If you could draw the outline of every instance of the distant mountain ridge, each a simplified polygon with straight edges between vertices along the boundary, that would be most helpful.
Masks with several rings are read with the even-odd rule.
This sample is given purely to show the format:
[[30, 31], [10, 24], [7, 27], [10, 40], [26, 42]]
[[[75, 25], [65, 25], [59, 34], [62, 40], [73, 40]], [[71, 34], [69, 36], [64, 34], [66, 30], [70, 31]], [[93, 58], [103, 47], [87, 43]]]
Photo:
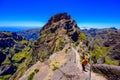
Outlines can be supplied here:
[[40, 35], [40, 33], [39, 33], [41, 28], [35, 28], [33, 29], [23, 30], [15, 33], [18, 33], [16, 34], [23, 36], [26, 40], [34, 42], [32, 41], [34, 41], [38, 39]]
[[100, 29], [94, 28], [86, 29], [82, 29], [83, 32], [88, 36], [95, 37], [95, 36], [100, 34], [103, 33], [104, 34], [108, 32], [109, 31], [119, 30], [117, 28], [113, 27], [110, 28], [106, 28]]

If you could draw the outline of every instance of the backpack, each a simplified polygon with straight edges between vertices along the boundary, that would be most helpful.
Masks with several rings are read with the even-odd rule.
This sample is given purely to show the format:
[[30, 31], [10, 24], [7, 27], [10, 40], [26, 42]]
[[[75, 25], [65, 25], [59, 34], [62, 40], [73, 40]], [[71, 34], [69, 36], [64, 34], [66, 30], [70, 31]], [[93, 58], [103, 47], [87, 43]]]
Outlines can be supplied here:
[[85, 59], [83, 59], [82, 64], [85, 66], [87, 64], [87, 60]]

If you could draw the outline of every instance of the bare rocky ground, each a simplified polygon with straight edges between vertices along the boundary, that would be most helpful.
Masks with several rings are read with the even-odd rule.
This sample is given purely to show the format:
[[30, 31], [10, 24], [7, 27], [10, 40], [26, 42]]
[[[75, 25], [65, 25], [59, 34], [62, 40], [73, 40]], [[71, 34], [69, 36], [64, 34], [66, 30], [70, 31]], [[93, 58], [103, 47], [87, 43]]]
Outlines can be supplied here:
[[[64, 49], [62, 51], [55, 53], [49, 57], [51, 58], [47, 59], [49, 60], [43, 63], [39, 62], [39, 61], [25, 72], [25, 74], [18, 80], [27, 80], [29, 75], [31, 75], [29, 74], [35, 70], [35, 69], [39, 69], [39, 72], [36, 74], [35, 75], [33, 79], [34, 80], [106, 80], [103, 76], [99, 75], [96, 75], [98, 74], [92, 72], [90, 75], [90, 69], [89, 65], [87, 68], [87, 72], [82, 71], [82, 67], [80, 61], [80, 55], [78, 51], [75, 49], [78, 49], [74, 47], [70, 47], [69, 43], [68, 45], [66, 45]], [[68, 52], [65, 52], [66, 49], [68, 49]], [[55, 69], [54, 71], [55, 67], [57, 67], [56, 71]]]
[[105, 77], [100, 74], [92, 72], [91, 73], [91, 80], [107, 80]]

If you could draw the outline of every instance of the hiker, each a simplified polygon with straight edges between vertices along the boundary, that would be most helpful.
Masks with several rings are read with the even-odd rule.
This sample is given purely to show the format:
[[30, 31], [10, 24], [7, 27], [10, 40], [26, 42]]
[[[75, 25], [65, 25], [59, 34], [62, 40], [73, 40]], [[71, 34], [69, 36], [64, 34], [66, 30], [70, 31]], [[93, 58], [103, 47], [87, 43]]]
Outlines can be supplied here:
[[85, 57], [83, 57], [82, 64], [83, 71], [87, 72], [85, 69], [86, 64], [87, 66], [87, 61]]

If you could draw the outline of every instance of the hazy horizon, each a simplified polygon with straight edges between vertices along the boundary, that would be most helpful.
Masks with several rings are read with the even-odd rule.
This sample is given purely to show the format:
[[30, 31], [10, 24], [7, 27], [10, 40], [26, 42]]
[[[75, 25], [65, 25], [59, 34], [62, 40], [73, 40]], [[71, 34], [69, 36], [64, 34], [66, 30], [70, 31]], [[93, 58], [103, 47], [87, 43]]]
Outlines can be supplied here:
[[[1, 23], [0, 26], [1, 27], [11, 27], [16, 28], [14, 27], [18, 28], [21, 27], [25, 28], [23, 27], [30, 28], [39, 28], [44, 26], [47, 22], [46, 23], [38, 22], [33, 23], [35, 22], [28, 23], [30, 22], [28, 22], [24, 23], [26, 22], [21, 23], [23, 22], [14, 22], [16, 23], [13, 22], [9, 23], [11, 22], [7, 23], [3, 23], [5, 24]], [[114, 27], [118, 29], [120, 29], [120, 25], [119, 27], [120, 23], [118, 24], [104, 23], [95, 23], [97, 24], [93, 23], [78, 23], [76, 24], [80, 27], [79, 28], [83, 29], [86, 28], [84, 29], [95, 28], [100, 29], [105, 28], [109, 28]]]
[[[0, 26], [0, 31], [4, 31], [17, 32], [26, 30], [35, 29], [41, 29], [42, 27], [43, 26], [39, 27], [41, 26], [30, 26], [32, 27], [24, 26]], [[86, 29], [92, 29], [89, 27], [82, 26], [84, 27], [79, 27], [81, 30]], [[97, 27], [93, 29], [100, 29], [111, 28], [115, 26], [110, 26], [112, 27], [105, 27], [97, 28]], [[120, 28], [114, 27], [118, 29]], [[92, 26], [92, 28], [93, 28], [93, 27]]]

